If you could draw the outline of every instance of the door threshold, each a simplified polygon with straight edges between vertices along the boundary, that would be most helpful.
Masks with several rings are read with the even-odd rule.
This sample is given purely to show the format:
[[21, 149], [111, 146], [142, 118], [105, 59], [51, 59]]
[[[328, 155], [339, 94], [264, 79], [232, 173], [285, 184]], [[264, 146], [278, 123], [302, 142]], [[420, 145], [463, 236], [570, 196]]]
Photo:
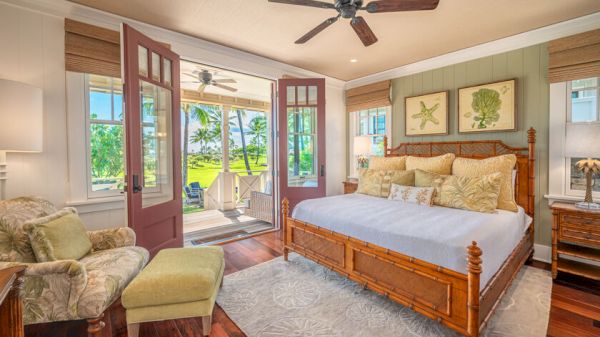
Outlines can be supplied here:
[[276, 228], [270, 228], [272, 229], [267, 229], [251, 233], [247, 233], [236, 235], [230, 235], [221, 239], [212, 240], [198, 244], [194, 244], [190, 242], [186, 242], [187, 247], [196, 247], [210, 245], [221, 245], [250, 238], [256, 236], [268, 233], [280, 231]]

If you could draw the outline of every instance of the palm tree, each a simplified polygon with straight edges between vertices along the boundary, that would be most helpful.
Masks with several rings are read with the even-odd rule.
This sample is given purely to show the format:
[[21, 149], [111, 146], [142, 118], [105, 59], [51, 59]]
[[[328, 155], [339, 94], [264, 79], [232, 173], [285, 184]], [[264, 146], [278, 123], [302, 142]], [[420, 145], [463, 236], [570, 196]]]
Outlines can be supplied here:
[[244, 129], [242, 121], [242, 115], [245, 115], [245, 111], [242, 109], [237, 108], [236, 111], [237, 118], [240, 131], [242, 146], [242, 150], [245, 164], [248, 175], [252, 176], [252, 173], [249, 162], [248, 158], [248, 154], [245, 140], [245, 136]]
[[255, 117], [251, 120], [248, 125], [249, 129], [248, 134], [254, 136], [252, 141], [256, 148], [256, 155], [255, 164], [258, 164], [259, 158], [262, 151], [261, 144], [261, 140], [264, 145], [266, 143], [267, 131], [267, 121], [265, 117], [260, 115]]
[[207, 154], [208, 152], [208, 147], [209, 143], [213, 140], [213, 137], [210, 130], [207, 128], [202, 127], [198, 129], [197, 129], [192, 136], [191, 141], [200, 145], [200, 153], [203, 154]]

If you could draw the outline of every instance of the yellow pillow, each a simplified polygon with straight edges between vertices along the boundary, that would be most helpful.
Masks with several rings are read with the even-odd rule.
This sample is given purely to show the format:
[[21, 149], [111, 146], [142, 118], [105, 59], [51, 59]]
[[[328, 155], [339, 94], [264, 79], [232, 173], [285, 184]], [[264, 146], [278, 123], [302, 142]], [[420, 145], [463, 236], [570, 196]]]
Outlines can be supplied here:
[[383, 197], [388, 198], [392, 184], [405, 185], [414, 185], [415, 174], [414, 171], [382, 170], [364, 169], [359, 171], [359, 179], [357, 193], [359, 193], [379, 197]]
[[380, 170], [406, 170], [406, 156], [401, 156], [397, 157], [369, 157], [369, 169]]
[[448, 153], [443, 155], [434, 157], [420, 157], [408, 156], [406, 160], [406, 170], [414, 170], [418, 169], [434, 173], [447, 175], [451, 174], [453, 162], [455, 158], [455, 155], [451, 153]]
[[479, 160], [478, 159], [458, 158], [454, 161], [452, 168], [452, 174], [457, 176], [474, 177], [485, 175], [497, 172], [502, 173], [500, 191], [497, 208], [515, 212], [519, 210], [515, 201], [512, 180], [512, 174], [517, 160], [515, 154], [508, 154]]
[[440, 196], [439, 201], [441, 206], [488, 213], [493, 213], [497, 207], [502, 177], [501, 172], [491, 174], [477, 177], [449, 176], [443, 179], [440, 186]]
[[417, 169], [415, 172], [415, 187], [434, 187], [434, 193], [432, 202], [436, 205], [440, 205], [440, 186], [448, 175], [443, 175], [435, 173], [425, 171]]

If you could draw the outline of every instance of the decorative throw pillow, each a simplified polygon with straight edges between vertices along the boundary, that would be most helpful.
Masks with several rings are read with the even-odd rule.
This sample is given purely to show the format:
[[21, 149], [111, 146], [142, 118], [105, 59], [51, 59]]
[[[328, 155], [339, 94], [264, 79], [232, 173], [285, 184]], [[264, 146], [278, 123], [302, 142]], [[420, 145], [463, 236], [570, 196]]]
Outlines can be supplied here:
[[415, 187], [430, 187], [434, 188], [434, 195], [432, 201], [434, 205], [440, 205], [440, 199], [439, 201], [440, 193], [440, 187], [444, 180], [449, 175], [443, 175], [429, 172], [417, 169], [415, 172]]
[[73, 259], [77, 260], [88, 254], [93, 247], [83, 223], [77, 214], [76, 208], [67, 207], [57, 212], [47, 216], [31, 220], [25, 223], [23, 228], [27, 233], [31, 242], [31, 245], [38, 262], [42, 262]]
[[452, 167], [455, 156], [453, 153], [448, 153], [443, 155], [434, 157], [420, 157], [408, 156], [406, 160], [406, 170], [414, 170], [419, 169], [430, 172], [440, 174], [444, 174], [449, 175], [452, 171]]
[[369, 169], [380, 170], [406, 170], [406, 156], [392, 157], [377, 157], [373, 156], [375, 157], [370, 157], [369, 162]]
[[357, 191], [359, 193], [374, 196], [387, 198], [391, 188], [391, 184], [408, 185], [414, 185], [414, 180], [415, 178], [414, 171], [399, 171], [391, 170], [393, 171], [382, 170], [364, 169], [359, 171], [359, 181]]
[[400, 201], [404, 203], [410, 203], [420, 205], [426, 205], [431, 206], [433, 202], [433, 196], [435, 192], [435, 188], [431, 187], [421, 187], [407, 186], [395, 184], [392, 184], [391, 190], [388, 199]]
[[441, 206], [468, 210], [487, 213], [493, 213], [497, 207], [502, 178], [502, 174], [499, 172], [478, 177], [450, 176], [443, 179], [440, 186], [440, 196], [439, 201]]
[[452, 171], [453, 175], [469, 177], [476, 177], [498, 172], [502, 174], [500, 192], [497, 208], [516, 212], [518, 209], [514, 195], [513, 178], [512, 178], [517, 158], [514, 154], [508, 154], [480, 160], [476, 159], [462, 158], [458, 158], [453, 162]]

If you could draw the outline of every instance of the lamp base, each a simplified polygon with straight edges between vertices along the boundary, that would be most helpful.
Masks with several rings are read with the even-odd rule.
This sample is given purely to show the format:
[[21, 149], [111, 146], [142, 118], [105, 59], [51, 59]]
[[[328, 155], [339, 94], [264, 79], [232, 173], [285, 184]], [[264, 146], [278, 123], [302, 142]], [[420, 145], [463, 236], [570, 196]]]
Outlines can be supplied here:
[[600, 204], [592, 202], [580, 202], [575, 204], [576, 207], [581, 209], [592, 210], [600, 210]]

